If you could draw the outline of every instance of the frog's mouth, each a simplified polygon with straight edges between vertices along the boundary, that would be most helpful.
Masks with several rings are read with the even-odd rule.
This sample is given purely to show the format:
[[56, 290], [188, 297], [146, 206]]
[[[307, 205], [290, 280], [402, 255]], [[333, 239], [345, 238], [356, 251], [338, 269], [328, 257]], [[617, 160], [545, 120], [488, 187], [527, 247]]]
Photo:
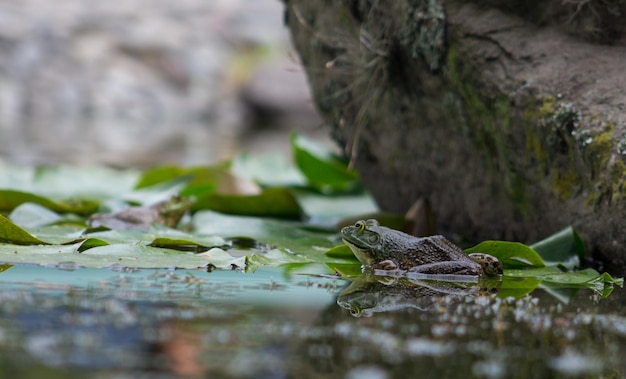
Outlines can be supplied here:
[[356, 257], [363, 265], [367, 266], [371, 266], [373, 262], [372, 254], [368, 253], [368, 249], [361, 248], [349, 240], [345, 236], [341, 238], [348, 247], [349, 247]]

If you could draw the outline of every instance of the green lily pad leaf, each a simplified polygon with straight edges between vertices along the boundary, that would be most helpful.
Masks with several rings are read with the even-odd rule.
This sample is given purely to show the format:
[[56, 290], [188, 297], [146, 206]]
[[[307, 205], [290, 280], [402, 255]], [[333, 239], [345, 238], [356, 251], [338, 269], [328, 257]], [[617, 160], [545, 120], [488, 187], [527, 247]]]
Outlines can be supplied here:
[[589, 268], [582, 270], [578, 271], [566, 272], [562, 272], [551, 274], [542, 275], [541, 279], [546, 282], [550, 282], [569, 285], [574, 284], [583, 284], [597, 279], [603, 277], [600, 273], [593, 269]]
[[207, 265], [211, 265], [217, 268], [226, 269], [243, 269], [247, 267], [247, 256], [238, 257], [234, 257], [223, 250], [219, 248], [213, 248], [208, 251], [195, 255], [204, 259]]
[[49, 243], [41, 240], [15, 224], [10, 220], [4, 216], [0, 215], [0, 241], [17, 245], [48, 245]]
[[13, 267], [14, 267], [14, 265], [8, 264], [0, 264], [0, 273], [4, 272]]
[[309, 260], [305, 257], [291, 253], [283, 249], [273, 249], [265, 254], [258, 254], [258, 253], [247, 256], [246, 263], [247, 265], [258, 266], [277, 266], [292, 263], [299, 263], [308, 262]]
[[[148, 246], [173, 249], [175, 250], [200, 252], [209, 250], [211, 248], [224, 245], [224, 243], [214, 243], [204, 244], [194, 240], [188, 239], [172, 238], [162, 237], [158, 237], [148, 244]], [[223, 242], [223, 239], [218, 239]]]
[[561, 264], [566, 267], [571, 268], [579, 266], [581, 260], [585, 255], [585, 247], [583, 242], [579, 236], [573, 228], [569, 226], [543, 240], [531, 245], [531, 248], [539, 254], [547, 265], [557, 264]]
[[344, 278], [356, 278], [362, 274], [362, 269], [360, 263], [327, 263], [326, 265], [331, 272], [335, 272], [339, 274]]
[[39, 227], [56, 223], [62, 219], [58, 213], [52, 211], [47, 208], [37, 204], [26, 202], [28, 203], [23, 203], [18, 206], [10, 213], [9, 217], [11, 221], [20, 226], [30, 228]]
[[332, 229], [336, 229], [337, 224], [341, 219], [359, 214], [378, 212], [378, 207], [372, 196], [365, 192], [357, 194], [344, 194], [337, 196], [324, 195], [319, 193], [300, 189], [292, 189], [293, 194], [304, 211], [310, 218], [309, 223], [322, 224]]
[[543, 267], [545, 264], [539, 255], [531, 248], [523, 244], [515, 242], [499, 241], [485, 241], [469, 249], [464, 250], [467, 254], [475, 253], [484, 253], [492, 255], [499, 259], [505, 268], [521, 267], [531, 265], [537, 267]]
[[326, 251], [325, 254], [326, 256], [334, 258], [348, 259], [352, 259], [356, 262], [358, 262], [358, 259], [357, 259], [352, 251], [347, 245], [343, 244], [344, 245], [339, 245], [332, 248]]
[[295, 133], [291, 135], [291, 142], [294, 159], [298, 167], [309, 183], [314, 188], [324, 193], [352, 191], [359, 187], [359, 178], [357, 172], [348, 168], [346, 161], [341, 158], [328, 149], [305, 137]]
[[91, 248], [110, 245], [109, 244], [109, 243], [101, 239], [95, 238], [88, 238], [81, 242], [77, 249], [78, 252], [83, 252]]
[[255, 181], [263, 186], [284, 187], [304, 187], [306, 184], [306, 179], [298, 169], [282, 154], [276, 154], [256, 155], [240, 154], [231, 160], [231, 171], [238, 176], [247, 178]]
[[186, 175], [189, 170], [176, 165], [162, 165], [147, 170], [142, 173], [137, 182], [134, 189], [139, 189], [149, 187], [166, 182], [172, 181]]
[[288, 189], [279, 187], [265, 189], [259, 195], [230, 195], [214, 193], [207, 194], [198, 198], [193, 209], [208, 209], [229, 214], [245, 215], [263, 217], [272, 217], [290, 219], [301, 219], [303, 216], [303, 211], [293, 195]]
[[95, 201], [81, 200], [71, 200], [62, 202], [56, 201], [31, 193], [13, 190], [0, 190], [0, 211], [11, 211], [23, 203], [33, 203], [38, 204], [52, 211], [63, 213], [73, 213], [85, 215], [95, 212], [99, 208], [99, 203]]
[[499, 291], [497, 297], [502, 298], [512, 297], [516, 298], [520, 298], [536, 289], [540, 284], [542, 280], [532, 277], [524, 277], [518, 278], [510, 276], [504, 276], [504, 277]]
[[338, 243], [336, 236], [312, 231], [301, 226], [305, 225], [296, 222], [280, 221], [273, 219], [264, 219], [252, 217], [228, 215], [209, 211], [199, 211], [192, 218], [192, 224], [196, 234], [214, 235], [224, 237], [232, 237], [243, 236], [254, 239], [263, 244], [286, 249], [314, 261], [322, 261], [326, 259], [324, 252]]

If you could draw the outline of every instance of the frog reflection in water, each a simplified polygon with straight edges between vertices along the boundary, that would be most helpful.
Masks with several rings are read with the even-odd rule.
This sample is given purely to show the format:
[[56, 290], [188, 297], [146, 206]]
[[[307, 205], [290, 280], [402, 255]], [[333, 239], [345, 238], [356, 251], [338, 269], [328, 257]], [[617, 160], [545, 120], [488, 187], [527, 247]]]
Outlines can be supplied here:
[[366, 221], [360, 220], [353, 226], [344, 227], [341, 231], [342, 239], [350, 248], [364, 266], [383, 270], [396, 270], [427, 274], [481, 275], [500, 275], [503, 271], [501, 262], [496, 258], [488, 254], [476, 253], [468, 255], [444, 237], [439, 235], [421, 238], [415, 237], [402, 232], [379, 225], [376, 220], [371, 219]]
[[490, 296], [498, 292], [498, 284], [495, 279], [487, 278], [463, 281], [449, 282], [433, 280], [421, 280], [404, 277], [396, 277], [391, 280], [387, 277], [373, 275], [371, 272], [364, 272], [337, 296], [337, 304], [342, 308], [349, 310], [351, 315], [357, 317], [368, 317], [380, 312], [394, 312], [412, 308], [424, 311], [430, 309], [440, 303], [442, 298], [459, 300], [469, 296]]

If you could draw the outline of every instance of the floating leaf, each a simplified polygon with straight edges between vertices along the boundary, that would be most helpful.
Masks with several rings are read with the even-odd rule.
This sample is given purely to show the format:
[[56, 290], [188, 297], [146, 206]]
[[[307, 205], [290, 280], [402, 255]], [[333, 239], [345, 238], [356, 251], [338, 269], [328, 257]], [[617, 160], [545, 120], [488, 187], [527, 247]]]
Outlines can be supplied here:
[[298, 169], [282, 154], [253, 155], [241, 154], [231, 160], [231, 170], [238, 176], [251, 179], [264, 186], [287, 187], [302, 187], [306, 185], [306, 179]]
[[469, 254], [474, 253], [484, 253], [492, 255], [499, 259], [505, 267], [518, 267], [531, 265], [537, 267], [542, 267], [546, 265], [538, 254], [531, 248], [523, 244], [515, 242], [499, 241], [485, 241], [469, 249], [464, 251]]
[[219, 240], [221, 243], [217, 243], [210, 241], [213, 243], [202, 243], [198, 241], [190, 239], [173, 238], [163, 237], [158, 237], [148, 244], [148, 246], [166, 248], [183, 251], [190, 251], [199, 252], [206, 251], [213, 247], [224, 246], [224, 240], [220, 238]]
[[95, 238], [87, 238], [81, 243], [77, 249], [78, 252], [83, 252], [87, 250], [95, 247], [106, 246], [110, 244], [108, 242], [101, 239]]
[[547, 265], [557, 264], [561, 264], [569, 268], [580, 266], [580, 260], [584, 258], [585, 254], [585, 249], [584, 244], [573, 228], [569, 226], [543, 240], [536, 243], [531, 246], [543, 259]]
[[276, 187], [263, 190], [261, 194], [244, 196], [240, 195], [227, 195], [215, 193], [207, 194], [197, 199], [194, 209], [208, 209], [224, 213], [231, 214], [265, 217], [272, 217], [290, 219], [299, 219], [303, 217], [303, 212], [298, 203], [290, 191], [285, 188]]
[[95, 212], [99, 206], [99, 202], [83, 200], [70, 200], [62, 202], [52, 200], [48, 198], [31, 193], [13, 190], [0, 190], [0, 211], [11, 211], [23, 203], [33, 203], [38, 204], [52, 211], [63, 213], [73, 213], [85, 215]]
[[40, 227], [46, 225], [52, 224], [62, 219], [61, 216], [45, 207], [34, 203], [23, 203], [14, 209], [9, 216], [10, 220], [21, 227]]
[[498, 293], [498, 297], [502, 298], [511, 297], [519, 298], [531, 292], [537, 288], [541, 282], [541, 280], [536, 278], [530, 277], [523, 277], [517, 278], [504, 275], [500, 290]]
[[294, 133], [291, 137], [291, 143], [295, 162], [302, 173], [307, 179], [310, 185], [320, 191], [326, 193], [351, 191], [359, 187], [358, 175], [356, 171], [348, 169], [346, 162], [328, 149], [300, 135]]
[[0, 241], [17, 245], [46, 245], [50, 243], [43, 241], [32, 235], [28, 232], [15, 224], [12, 221], [1, 215], [0, 216]]
[[356, 262], [359, 262], [352, 251], [347, 245], [344, 244], [333, 247], [325, 252], [326, 256], [334, 258], [348, 259], [352, 259]]
[[135, 185], [135, 189], [139, 189], [153, 186], [159, 184], [177, 179], [186, 175], [189, 170], [175, 165], [164, 165], [160, 166], [154, 167], [143, 172], [139, 178], [137, 184]]

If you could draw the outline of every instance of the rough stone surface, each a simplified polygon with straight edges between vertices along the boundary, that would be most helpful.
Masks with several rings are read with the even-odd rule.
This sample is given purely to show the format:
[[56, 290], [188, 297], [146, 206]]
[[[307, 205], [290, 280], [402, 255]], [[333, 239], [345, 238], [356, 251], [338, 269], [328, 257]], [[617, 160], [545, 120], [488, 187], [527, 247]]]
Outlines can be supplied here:
[[[626, 92], [624, 29], [624, 8], [620, 1], [602, 2], [607, 9], [591, 9], [587, 1], [574, 8], [570, 2], [513, 2], [509, 8], [494, 9], [489, 2], [422, 0], [401, 0], [390, 2], [331, 0], [320, 2], [289, 0], [286, 4], [292, 38], [308, 74], [316, 103], [332, 132], [383, 208], [404, 213], [417, 199], [426, 197], [433, 206], [440, 231], [474, 240], [502, 239], [534, 242], [572, 224], [579, 231], [593, 255], [615, 272], [624, 267], [626, 255]], [[588, 30], [577, 26], [590, 25]]]

